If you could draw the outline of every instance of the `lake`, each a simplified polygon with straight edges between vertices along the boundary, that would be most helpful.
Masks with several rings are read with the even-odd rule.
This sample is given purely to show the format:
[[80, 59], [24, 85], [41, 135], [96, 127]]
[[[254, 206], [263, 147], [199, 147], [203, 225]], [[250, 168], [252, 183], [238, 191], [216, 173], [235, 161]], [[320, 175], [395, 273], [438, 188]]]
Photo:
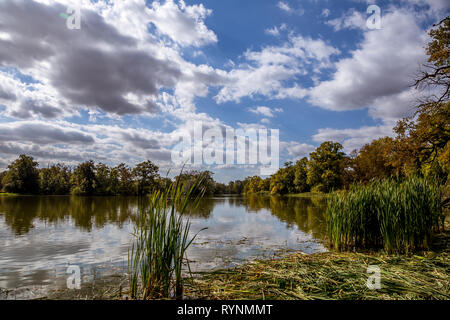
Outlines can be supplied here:
[[[17, 298], [36, 297], [48, 290], [65, 286], [67, 267], [76, 265], [80, 268], [82, 282], [91, 281], [103, 275], [126, 272], [128, 252], [133, 239], [132, 234], [138, 210], [147, 206], [147, 200], [134, 197], [18, 196], [14, 197], [0, 197], [0, 288], [11, 290], [19, 288]], [[208, 228], [199, 234], [187, 253], [192, 271], [203, 271], [231, 267], [256, 258], [268, 258], [288, 252], [301, 251], [308, 254], [325, 251], [324, 241], [326, 232], [325, 213], [326, 199], [319, 197], [306, 198], [247, 196], [204, 198], [196, 210], [191, 210], [184, 216], [190, 219], [192, 236], [203, 228]]]

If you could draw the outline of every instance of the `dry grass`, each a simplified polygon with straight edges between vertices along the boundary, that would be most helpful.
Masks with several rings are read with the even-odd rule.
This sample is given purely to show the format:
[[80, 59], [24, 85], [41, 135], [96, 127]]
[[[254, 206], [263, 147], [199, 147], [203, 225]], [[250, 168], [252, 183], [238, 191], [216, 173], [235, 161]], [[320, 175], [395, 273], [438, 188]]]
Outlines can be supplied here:
[[[200, 274], [200, 277], [193, 279], [186, 288], [186, 294], [193, 299], [281, 299], [285, 300], [296, 299], [348, 299], [352, 300], [369, 299], [381, 299], [385, 300], [400, 299], [440, 299], [445, 300], [450, 299], [450, 284], [449, 243], [450, 235], [448, 231], [435, 237], [434, 246], [438, 253], [430, 251], [410, 256], [344, 252], [340, 253], [332, 252], [310, 255], [306, 255], [298, 253], [281, 259], [258, 261], [230, 270], [222, 270], [210, 273]], [[381, 270], [381, 290], [369, 290], [366, 285], [368, 276], [366, 268], [370, 265], [378, 265]]]

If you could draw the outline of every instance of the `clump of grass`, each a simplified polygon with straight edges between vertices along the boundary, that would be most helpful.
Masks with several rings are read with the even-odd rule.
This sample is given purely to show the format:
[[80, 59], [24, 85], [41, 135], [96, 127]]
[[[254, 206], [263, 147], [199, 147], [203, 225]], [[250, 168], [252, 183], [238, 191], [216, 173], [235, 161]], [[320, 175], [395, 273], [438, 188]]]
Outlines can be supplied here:
[[417, 249], [428, 248], [431, 236], [443, 223], [443, 217], [441, 205], [441, 191], [440, 186], [426, 179], [413, 177], [402, 182], [387, 180], [372, 183], [366, 186], [354, 186], [348, 191], [335, 193], [328, 199], [327, 218], [330, 241], [333, 246], [342, 250], [354, 248], [377, 248], [382, 247], [389, 252], [406, 252]]
[[[134, 234], [135, 240], [129, 254], [129, 281], [131, 298], [142, 299], [167, 298], [173, 297], [180, 298], [183, 294], [183, 284], [182, 269], [186, 251], [195, 238], [189, 239], [190, 221], [183, 222], [182, 215], [189, 203], [197, 204], [203, 193], [198, 191], [201, 187], [201, 179], [199, 179], [188, 188], [178, 181], [172, 184], [164, 191], [156, 191], [152, 194], [148, 209], [140, 211]], [[195, 190], [196, 197], [193, 196]]]

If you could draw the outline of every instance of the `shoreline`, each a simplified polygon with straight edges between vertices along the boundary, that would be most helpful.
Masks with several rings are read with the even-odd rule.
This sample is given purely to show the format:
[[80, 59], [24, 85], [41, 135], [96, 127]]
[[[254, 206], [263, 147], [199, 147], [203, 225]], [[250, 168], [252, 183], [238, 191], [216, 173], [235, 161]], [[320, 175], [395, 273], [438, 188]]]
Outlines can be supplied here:
[[[433, 236], [429, 251], [420, 251], [409, 254], [388, 254], [381, 251], [339, 252], [332, 250], [322, 253], [306, 254], [299, 252], [285, 256], [280, 259], [257, 260], [232, 269], [218, 270], [211, 272], [197, 273], [199, 277], [187, 280], [185, 288], [186, 295], [194, 299], [233, 300], [312, 300], [432, 300], [450, 300], [450, 216], [447, 211], [443, 230]], [[369, 266], [378, 266], [380, 270], [381, 289], [371, 291], [366, 285], [369, 275], [367, 271]]]
[[[374, 299], [387, 300], [450, 300], [450, 232], [447, 227], [446, 230], [435, 236], [432, 247], [433, 251], [424, 251], [408, 255], [385, 254], [381, 252], [340, 252], [330, 251], [322, 253], [306, 254], [299, 252], [278, 258], [251, 261], [239, 266], [229, 269], [193, 273], [193, 277], [185, 277], [185, 300], [258, 300], [262, 299], [273, 300], [309, 300], [314, 299], [323, 300], [370, 300]], [[128, 300], [128, 279], [126, 275], [110, 275], [89, 283], [82, 284], [81, 290], [57, 290], [38, 300], [82, 300], [86, 299], [115, 300]], [[371, 265], [379, 266], [381, 273], [381, 290], [371, 290], [365, 285], [369, 276], [366, 269]]]

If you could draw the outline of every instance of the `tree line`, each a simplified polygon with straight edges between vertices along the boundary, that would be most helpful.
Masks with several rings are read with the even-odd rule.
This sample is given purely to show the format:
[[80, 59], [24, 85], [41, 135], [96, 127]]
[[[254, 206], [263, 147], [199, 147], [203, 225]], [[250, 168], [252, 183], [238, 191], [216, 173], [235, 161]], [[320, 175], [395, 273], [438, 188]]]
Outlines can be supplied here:
[[201, 192], [206, 195], [221, 194], [240, 194], [243, 190], [243, 182], [239, 181], [223, 184], [214, 181], [212, 171], [190, 171], [182, 172], [172, 180], [168, 177], [160, 176], [159, 167], [149, 160], [140, 163], [132, 168], [123, 163], [113, 168], [102, 163], [96, 163], [92, 160], [81, 163], [74, 168], [60, 163], [51, 165], [45, 168], [39, 168], [39, 164], [32, 156], [21, 155], [8, 166], [8, 170], [0, 172], [0, 191], [19, 194], [64, 195], [70, 194], [77, 195], [100, 195], [104, 196], [119, 195], [136, 195], [140, 196], [149, 194], [157, 190], [163, 191], [174, 181], [178, 181], [183, 184], [184, 193], [194, 185], [200, 183], [195, 192]]

